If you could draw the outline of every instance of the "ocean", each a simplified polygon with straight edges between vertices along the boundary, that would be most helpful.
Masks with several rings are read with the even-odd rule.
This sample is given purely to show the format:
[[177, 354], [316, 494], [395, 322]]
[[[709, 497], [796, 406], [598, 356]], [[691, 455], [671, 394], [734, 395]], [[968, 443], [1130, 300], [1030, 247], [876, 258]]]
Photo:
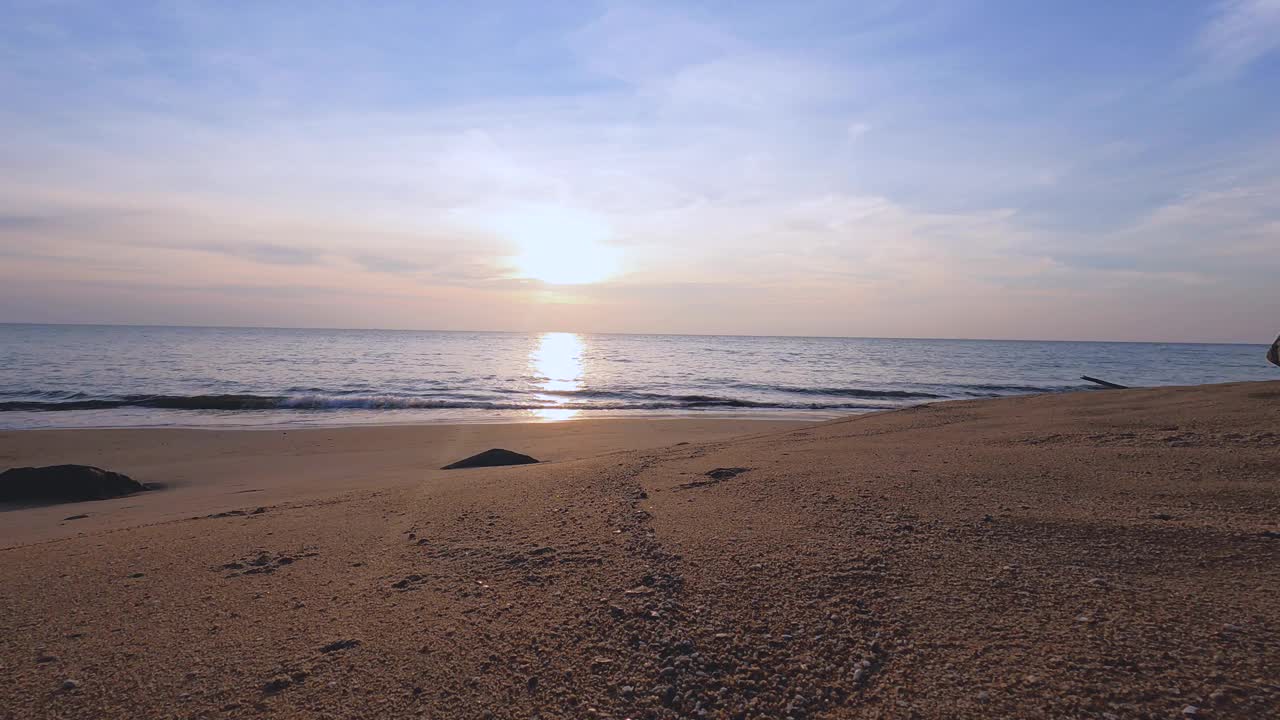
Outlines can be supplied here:
[[820, 419], [939, 401], [1094, 389], [1081, 374], [1132, 386], [1180, 385], [1280, 378], [1280, 370], [1266, 363], [1264, 345], [708, 336], [44, 325], [0, 324], [0, 428], [117, 427], [277, 427], [382, 423], [542, 421], [597, 417], [673, 416], [796, 417]]

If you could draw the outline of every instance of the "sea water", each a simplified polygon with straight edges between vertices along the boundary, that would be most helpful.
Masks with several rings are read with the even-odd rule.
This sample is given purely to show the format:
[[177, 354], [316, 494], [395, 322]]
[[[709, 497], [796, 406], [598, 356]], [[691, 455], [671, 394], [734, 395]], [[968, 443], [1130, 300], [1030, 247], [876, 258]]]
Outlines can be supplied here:
[[1230, 381], [1280, 379], [1280, 370], [1265, 362], [1265, 345], [1250, 345], [775, 337], [40, 325], [0, 325], [0, 428], [164, 426], [260, 427], [373, 423], [527, 421], [645, 415], [827, 418], [938, 401], [1093, 389], [1079, 377], [1086, 374], [1131, 386], [1184, 385]]

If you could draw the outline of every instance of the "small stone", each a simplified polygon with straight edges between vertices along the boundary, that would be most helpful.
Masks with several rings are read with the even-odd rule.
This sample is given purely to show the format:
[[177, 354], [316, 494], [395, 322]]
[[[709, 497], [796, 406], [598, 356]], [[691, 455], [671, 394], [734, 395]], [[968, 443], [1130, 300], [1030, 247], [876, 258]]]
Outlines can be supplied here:
[[732, 467], [725, 467], [723, 468], [718, 468], [705, 472], [704, 475], [714, 480], [724, 480], [732, 478], [738, 475], [749, 471], [752, 468]]
[[58, 660], [58, 657], [50, 654], [41, 654], [36, 658], [36, 662], [40, 664], [55, 662]]
[[356, 639], [342, 639], [326, 644], [320, 648], [320, 652], [325, 653], [330, 653], [355, 647], [361, 644], [361, 641]]
[[288, 675], [277, 675], [263, 685], [263, 691], [267, 693], [276, 693], [282, 691], [290, 686], [293, 681]]
[[1182, 715], [1190, 717], [1197, 715], [1199, 711], [1198, 707], [1191, 705], [1187, 705], [1181, 711]]
[[71, 691], [79, 688], [82, 684], [78, 681], [73, 679], [65, 679], [61, 685], [61, 689], [65, 691]]

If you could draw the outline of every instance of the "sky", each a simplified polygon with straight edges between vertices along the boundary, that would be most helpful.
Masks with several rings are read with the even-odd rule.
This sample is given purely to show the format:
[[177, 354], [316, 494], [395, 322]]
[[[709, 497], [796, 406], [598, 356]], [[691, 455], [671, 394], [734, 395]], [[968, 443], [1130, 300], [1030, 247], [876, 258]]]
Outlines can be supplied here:
[[0, 322], [50, 322], [916, 337], [1268, 342], [1280, 331], [1280, 0], [1080, 2], [564, 2], [0, 1]]

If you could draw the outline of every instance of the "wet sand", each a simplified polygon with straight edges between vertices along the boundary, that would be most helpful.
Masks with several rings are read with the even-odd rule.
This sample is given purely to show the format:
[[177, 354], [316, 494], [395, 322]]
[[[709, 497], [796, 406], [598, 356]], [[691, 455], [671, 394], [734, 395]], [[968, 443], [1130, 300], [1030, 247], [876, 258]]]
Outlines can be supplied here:
[[[1280, 707], [1280, 383], [1245, 383], [1197, 388], [1098, 392], [939, 404], [809, 426], [693, 421], [603, 421], [549, 425], [393, 428], [232, 433], [217, 431], [73, 431], [0, 434], [0, 466], [86, 461], [171, 488], [111, 501], [0, 512], [0, 668], [0, 717], [358, 717], [519, 718], [838, 717], [1272, 717]], [[530, 453], [547, 464], [444, 472], [433, 468], [494, 445]]]
[[[344, 494], [413, 486], [443, 476], [441, 466], [492, 447], [518, 447], [549, 463], [616, 452], [657, 447], [684, 441], [712, 440], [797, 426], [797, 421], [698, 419], [604, 419], [554, 423], [402, 425], [276, 430], [146, 429], [0, 431], [0, 468], [71, 463], [94, 465], [125, 473], [139, 482], [166, 486], [163, 491], [102, 502], [53, 505], [0, 514], [0, 548], [222, 512], [251, 511], [265, 505], [332, 498]], [[81, 514], [89, 517], [69, 522], [63, 518]]]

